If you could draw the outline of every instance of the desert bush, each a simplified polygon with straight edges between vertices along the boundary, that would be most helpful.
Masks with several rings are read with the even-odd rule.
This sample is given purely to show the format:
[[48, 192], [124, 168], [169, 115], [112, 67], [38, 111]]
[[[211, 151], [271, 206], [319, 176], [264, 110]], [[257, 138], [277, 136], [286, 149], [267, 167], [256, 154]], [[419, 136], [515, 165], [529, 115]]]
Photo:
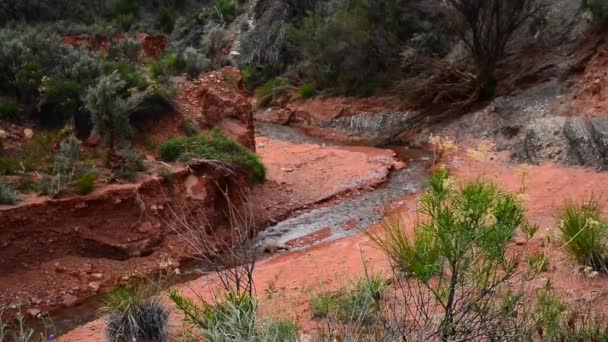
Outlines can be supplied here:
[[258, 155], [243, 146], [217, 129], [205, 132], [195, 137], [170, 139], [162, 144], [160, 150], [161, 157], [166, 161], [178, 160], [185, 162], [192, 160], [201, 159], [223, 163], [229, 165], [245, 167], [249, 173], [251, 181], [255, 183], [261, 183], [265, 181], [266, 175], [266, 170], [264, 166], [261, 162]]
[[106, 337], [108, 341], [116, 342], [139, 341], [153, 341], [162, 342], [169, 341], [169, 311], [158, 298], [153, 297], [159, 290], [156, 284], [143, 281], [120, 287], [107, 294], [102, 309], [106, 322]]
[[97, 175], [93, 173], [88, 173], [80, 176], [77, 181], [77, 192], [82, 195], [85, 195], [91, 193], [95, 188], [95, 184], [97, 179]]
[[185, 66], [185, 61], [179, 58], [174, 54], [165, 54], [151, 65], [151, 72], [153, 77], [160, 80], [166, 79], [170, 76], [176, 75], [184, 70]]
[[608, 246], [606, 242], [608, 235], [608, 224], [601, 217], [599, 202], [591, 199], [580, 205], [573, 202], [568, 202], [561, 208], [558, 220], [563, 245], [566, 251], [580, 264], [591, 267], [596, 271], [600, 272], [608, 272]]
[[216, 16], [219, 21], [224, 24], [229, 24], [233, 22], [236, 18], [237, 14], [237, 7], [233, 0], [215, 0], [213, 8]]
[[176, 18], [177, 15], [174, 9], [169, 7], [165, 7], [160, 9], [157, 20], [158, 24], [160, 30], [166, 34], [170, 34], [174, 30]]
[[299, 96], [304, 99], [307, 99], [312, 97], [313, 95], [314, 97], [315, 89], [314, 85], [308, 83], [299, 87], [298, 92]]
[[64, 126], [66, 122], [70, 117], [67, 115], [72, 115], [78, 111], [81, 103], [80, 98], [84, 90], [81, 84], [69, 80], [43, 77], [39, 89], [38, 108], [52, 108], [52, 111], [46, 110], [41, 114], [39, 119], [42, 123], [58, 127]]
[[196, 77], [201, 73], [210, 69], [212, 65], [211, 60], [204, 54], [200, 53], [192, 47], [187, 47], [184, 51], [182, 56], [184, 65], [186, 71], [190, 77]]
[[0, 182], [0, 204], [7, 205], [13, 205], [19, 202], [20, 201], [19, 194], [14, 190], [10, 188], [5, 184], [1, 181]]
[[412, 236], [404, 224], [384, 224], [384, 230], [380, 233], [368, 232], [373, 242], [389, 256], [397, 270], [404, 272], [405, 276], [395, 277], [395, 286], [406, 312], [393, 311], [391, 329], [399, 335], [414, 339], [451, 341], [456, 340], [501, 340], [523, 332], [520, 324], [514, 321], [516, 307], [522, 297], [521, 287], [510, 288], [511, 283], [517, 281], [519, 264], [523, 259], [523, 251], [507, 253], [507, 245], [520, 228], [529, 239], [537, 229], [526, 223], [523, 206], [513, 196], [500, 190], [494, 184], [479, 182], [466, 184], [457, 189], [452, 183], [446, 170], [441, 170], [431, 177], [429, 190], [422, 195], [420, 207], [421, 218], [411, 227]]
[[138, 172], [142, 172], [146, 170], [146, 166], [143, 161], [143, 156], [138, 152], [132, 149], [128, 148], [124, 148], [119, 151], [118, 152], [113, 163], [113, 167], [114, 175], [119, 179], [125, 180], [131, 182], [135, 182], [136, 178]]
[[85, 96], [84, 102], [87, 109], [91, 114], [91, 119], [94, 126], [94, 130], [107, 142], [109, 151], [107, 162], [109, 163], [114, 156], [116, 149], [116, 144], [129, 138], [132, 130], [129, 121], [129, 114], [142, 103], [147, 95], [146, 91], [128, 95], [124, 93], [127, 83], [120, 78], [119, 74], [116, 71], [109, 75], [101, 77], [96, 85], [89, 88]]
[[224, 49], [230, 46], [231, 42], [230, 37], [230, 31], [220, 26], [212, 26], [207, 32], [201, 41], [200, 46], [200, 50], [210, 59], [217, 63], [220, 52]]
[[18, 107], [17, 102], [13, 99], [0, 99], [0, 117], [6, 120], [14, 120], [18, 118]]
[[40, 182], [40, 188], [41, 194], [56, 197], [71, 183], [78, 171], [80, 156], [80, 142], [76, 137], [72, 136], [60, 144], [60, 153], [56, 154], [53, 159], [52, 175], [44, 175]]
[[604, 0], [581, 0], [581, 8], [585, 9], [590, 11], [596, 21], [600, 22], [604, 22], [608, 14], [608, 3]]
[[445, 2], [450, 10], [453, 25], [452, 30], [475, 61], [476, 67], [474, 87], [480, 91], [480, 96], [487, 98], [494, 95], [497, 80], [494, 74], [497, 65], [505, 56], [508, 46], [512, 41], [516, 31], [547, 7], [548, 2], [543, 0], [449, 0]]
[[313, 318], [322, 319], [332, 318], [345, 323], [354, 323], [368, 325], [376, 322], [379, 318], [379, 301], [387, 285], [386, 281], [378, 276], [366, 276], [350, 282], [336, 293], [322, 293], [311, 299], [311, 307]]
[[139, 59], [139, 55], [142, 48], [142, 43], [137, 39], [129, 39], [131, 38], [118, 42], [111, 40], [107, 50], [108, 58], [112, 60], [124, 60], [133, 63], [137, 63]]
[[255, 89], [254, 94], [257, 101], [257, 106], [262, 107], [267, 106], [287, 93], [292, 87], [289, 83], [287, 79], [283, 77], [279, 77], [269, 81]]
[[174, 138], [166, 141], [161, 144], [159, 148], [159, 152], [162, 160], [169, 162], [173, 162], [177, 160], [183, 152], [184, 150], [183, 146], [183, 142], [179, 139]]

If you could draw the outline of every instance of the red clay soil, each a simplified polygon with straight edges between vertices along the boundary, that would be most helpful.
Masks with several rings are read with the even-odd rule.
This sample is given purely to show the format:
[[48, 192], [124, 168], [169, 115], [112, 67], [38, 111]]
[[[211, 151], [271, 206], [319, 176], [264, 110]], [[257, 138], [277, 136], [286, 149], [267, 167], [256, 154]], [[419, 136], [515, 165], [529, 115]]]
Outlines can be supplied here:
[[105, 52], [111, 42], [119, 43], [127, 39], [132, 39], [140, 41], [142, 45], [141, 56], [157, 59], [164, 53], [167, 45], [167, 37], [160, 35], [138, 34], [134, 35], [114, 35], [110, 37], [100, 35], [90, 36], [64, 36], [62, 39], [63, 43], [76, 47], [85, 46], [93, 50]]
[[[551, 281], [558, 296], [568, 302], [575, 302], [597, 308], [605, 307], [608, 302], [608, 277], [602, 275], [591, 278], [578, 271], [578, 266], [564, 253], [558, 238], [558, 228], [553, 216], [565, 199], [583, 200], [592, 193], [608, 192], [608, 174], [580, 167], [566, 167], [550, 164], [522, 168], [508, 162], [507, 154], [491, 154], [480, 157], [478, 153], [474, 154], [462, 147], [450, 164], [454, 176], [460, 181], [483, 178], [494, 182], [509, 191], [519, 191], [522, 183], [522, 174], [526, 174], [525, 180], [526, 188], [525, 195], [520, 196], [525, 199], [529, 221], [540, 225], [539, 233], [525, 249], [529, 255], [543, 251], [549, 259], [550, 265], [549, 270], [541, 274], [531, 285], [528, 290], [532, 294], [545, 285], [547, 281]], [[389, 272], [387, 259], [382, 253], [372, 246], [365, 234], [319, 245], [304, 251], [286, 253], [260, 263], [255, 272], [256, 289], [266, 314], [295, 318], [303, 327], [304, 332], [314, 331], [318, 326], [311, 318], [309, 303], [311, 294], [326, 290], [336, 290], [347, 281], [364, 273], [364, 262], [372, 272]], [[86, 341], [102, 341], [103, 322], [97, 321], [73, 331], [62, 338], [65, 342]], [[213, 278], [200, 278], [181, 287], [188, 293], [199, 293], [205, 298], [210, 298]], [[415, 211], [417, 196], [411, 196], [395, 203], [395, 209], [412, 216]], [[470, 155], [476, 155], [475, 160], [470, 159]], [[174, 326], [179, 325], [176, 319]], [[468, 147], [476, 144], [471, 142]]]

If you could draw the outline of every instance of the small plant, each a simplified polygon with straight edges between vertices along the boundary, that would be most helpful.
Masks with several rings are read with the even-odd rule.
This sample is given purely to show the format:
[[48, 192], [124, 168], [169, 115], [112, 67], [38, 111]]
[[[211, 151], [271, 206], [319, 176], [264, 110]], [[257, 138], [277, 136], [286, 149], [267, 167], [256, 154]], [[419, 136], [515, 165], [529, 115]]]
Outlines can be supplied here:
[[170, 34], [174, 29], [176, 17], [176, 13], [174, 9], [168, 7], [164, 7], [160, 9], [158, 16], [158, 24], [160, 29], [166, 34]]
[[157, 286], [151, 283], [142, 281], [128, 286], [120, 287], [109, 293], [106, 297], [102, 311], [105, 315], [106, 323], [106, 336], [108, 341], [113, 342], [148, 341], [162, 342], [169, 341], [169, 312], [158, 298], [152, 298], [158, 290]]
[[562, 236], [563, 247], [574, 259], [582, 265], [588, 266], [599, 272], [608, 272], [608, 246], [605, 241], [608, 235], [608, 225], [601, 217], [601, 210], [599, 202], [591, 199], [580, 205], [573, 202], [568, 202], [561, 208], [559, 216], [559, 226]]
[[455, 141], [447, 137], [443, 137], [431, 135], [429, 138], [429, 144], [433, 153], [433, 164], [435, 165], [440, 162], [443, 162], [456, 151], [456, 146]]
[[20, 200], [19, 195], [16, 191], [10, 188], [5, 184], [1, 181], [0, 182], [0, 204], [3, 205], [13, 205], [17, 204]]
[[182, 146], [182, 140], [175, 138], [166, 141], [161, 144], [159, 148], [159, 153], [162, 159], [167, 162], [173, 162], [177, 160], [183, 152], [184, 150]]
[[255, 89], [254, 94], [257, 101], [257, 105], [260, 107], [264, 107], [276, 100], [285, 93], [289, 89], [289, 85], [286, 79], [280, 77], [269, 81]]
[[187, 47], [184, 51], [182, 56], [185, 70], [188, 75], [193, 78], [197, 76], [203, 72], [209, 70], [212, 64], [211, 60], [204, 54], [200, 53], [192, 47]]
[[160, 147], [160, 154], [162, 159], [166, 161], [173, 161], [178, 160], [185, 162], [195, 159], [203, 159], [230, 164], [230, 165], [243, 166], [247, 168], [252, 182], [257, 183], [261, 183], [265, 181], [266, 177], [266, 170], [264, 166], [261, 162], [258, 155], [243, 146], [217, 129], [210, 131], [204, 132], [198, 136], [186, 138], [175, 138], [164, 142]]
[[117, 178], [131, 182], [135, 181], [138, 172], [146, 171], [146, 166], [140, 153], [134, 150], [130, 149], [124, 149], [119, 151], [117, 156], [120, 162], [115, 162], [114, 173]]
[[228, 24], [232, 23], [236, 19], [237, 13], [237, 7], [233, 0], [216, 0], [213, 8], [218, 19], [221, 23]]
[[77, 190], [79, 194], [84, 195], [91, 193], [95, 188], [95, 184], [97, 179], [97, 175], [93, 173], [88, 173], [79, 177], [77, 181]]
[[18, 117], [18, 107], [17, 102], [13, 99], [0, 99], [0, 118], [6, 119], [9, 120], [16, 120]]
[[528, 258], [528, 266], [531, 271], [535, 273], [545, 272], [548, 271], [549, 267], [549, 261], [544, 252], [545, 251], [541, 251], [534, 254]]
[[378, 302], [387, 285], [386, 281], [377, 275], [360, 278], [348, 283], [345, 287], [336, 293], [323, 293], [315, 297], [311, 301], [311, 306], [313, 318], [324, 319], [331, 316], [342, 322], [355, 322], [369, 325], [378, 318]]
[[298, 92], [301, 98], [305, 99], [312, 98], [310, 97], [314, 96], [315, 90], [314, 86], [311, 84], [305, 84], [301, 86], [300, 86], [298, 90]]
[[192, 137], [200, 134], [200, 130], [198, 124], [192, 119], [185, 119], [182, 124], [182, 128], [184, 132], [188, 137]]

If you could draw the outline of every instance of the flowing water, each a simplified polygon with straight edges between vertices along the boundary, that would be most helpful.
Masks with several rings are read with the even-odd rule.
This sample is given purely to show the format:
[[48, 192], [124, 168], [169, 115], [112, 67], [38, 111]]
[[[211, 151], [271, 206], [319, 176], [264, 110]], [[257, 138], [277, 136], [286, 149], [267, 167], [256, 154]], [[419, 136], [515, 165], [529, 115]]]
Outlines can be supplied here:
[[[384, 148], [394, 150], [398, 158], [409, 166], [405, 170], [392, 172], [387, 182], [370, 192], [365, 192], [360, 196], [348, 199], [336, 204], [312, 210], [281, 222], [259, 233], [257, 238], [260, 242], [267, 238], [271, 238], [280, 243], [297, 240], [315, 233], [329, 230], [332, 234], [323, 234], [323, 238], [305, 242], [295, 249], [304, 249], [320, 243], [334, 240], [355, 234], [381, 219], [381, 210], [385, 205], [422, 190], [426, 183], [426, 168], [430, 161], [429, 157], [420, 151], [401, 146], [388, 146]], [[59, 334], [64, 333], [76, 327], [93, 320], [98, 317], [97, 311], [101, 304], [101, 297], [97, 296], [80, 305], [61, 312], [53, 313], [54, 329]], [[302, 144], [339, 145], [329, 141], [309, 136], [295, 128], [273, 124], [257, 123], [256, 128], [258, 134], [274, 139], [288, 141]], [[193, 263], [187, 266], [182, 264], [183, 274], [175, 283], [184, 283], [207, 273], [204, 267]], [[344, 229], [347, 224], [350, 229]]]

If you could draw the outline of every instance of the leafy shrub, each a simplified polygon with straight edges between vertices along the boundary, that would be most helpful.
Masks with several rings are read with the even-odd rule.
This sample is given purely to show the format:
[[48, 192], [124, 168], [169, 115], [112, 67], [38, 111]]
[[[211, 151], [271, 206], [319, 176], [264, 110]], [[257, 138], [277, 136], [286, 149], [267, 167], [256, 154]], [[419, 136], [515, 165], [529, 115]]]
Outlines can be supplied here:
[[536, 253], [529, 257], [528, 260], [528, 266], [533, 272], [537, 273], [542, 272], [546, 272], [549, 268], [549, 261], [547, 257], [543, 251]]
[[88, 173], [80, 176], [77, 181], [77, 192], [82, 195], [85, 195], [91, 193], [95, 188], [95, 184], [97, 179], [97, 175], [93, 173]]
[[290, 86], [285, 78], [280, 77], [269, 81], [262, 85], [256, 88], [254, 92], [254, 96], [256, 97], [258, 107], [264, 107], [268, 105], [286, 93]]
[[115, 148], [117, 143], [125, 140], [130, 137], [132, 130], [129, 121], [129, 116], [132, 111], [143, 102], [148, 94], [146, 91], [127, 95], [125, 92], [126, 82], [122, 80], [117, 71], [115, 71], [111, 74], [100, 78], [97, 84], [89, 88], [86, 93], [84, 101], [87, 109], [91, 114], [91, 120], [94, 126], [94, 130], [99, 133], [104, 140], [108, 143], [109, 151], [108, 162], [115, 152]]
[[106, 296], [102, 310], [105, 314], [106, 326], [106, 334], [108, 341], [116, 342], [139, 341], [155, 341], [162, 342], [169, 341], [169, 312], [158, 298], [151, 298], [157, 291], [153, 285], [142, 282], [127, 286], [123, 286], [116, 289], [111, 292]]
[[172, 8], [165, 7], [159, 10], [158, 17], [157, 19], [160, 30], [166, 34], [170, 34], [174, 30], [176, 17], [176, 11]]
[[376, 276], [374, 277], [364, 277], [351, 282], [344, 288], [336, 293], [323, 293], [315, 297], [311, 301], [311, 306], [313, 318], [324, 319], [331, 316], [340, 321], [345, 322], [354, 322], [366, 324], [370, 324], [377, 319], [378, 307], [377, 302], [386, 288], [387, 284], [385, 280]]
[[190, 46], [184, 50], [183, 55], [183, 59], [185, 70], [189, 76], [194, 77], [198, 76], [202, 72], [209, 70], [212, 64], [211, 60], [206, 56]]
[[600, 21], [600, 22], [605, 20], [608, 14], [607, 9], [608, 5], [605, 0], [581, 0], [581, 7], [584, 9], [589, 10], [592, 14], [595, 20]]
[[17, 102], [13, 99], [0, 99], [0, 117], [7, 120], [14, 120], [18, 118], [18, 107]]
[[118, 42], [111, 40], [107, 52], [109, 59], [114, 60], [124, 60], [132, 63], [136, 63], [138, 61], [142, 45], [141, 41], [137, 39], [129, 39], [131, 38]]
[[82, 84], [69, 80], [44, 77], [42, 80], [39, 90], [40, 95], [38, 103], [38, 108], [49, 107], [53, 109], [52, 113], [47, 111], [47, 115], [40, 117], [41, 122], [57, 127], [65, 125], [67, 118], [66, 113], [72, 114], [78, 111], [80, 104], [80, 98], [83, 92]]
[[151, 72], [154, 78], [159, 79], [165, 79], [169, 77], [177, 74], [181, 72], [185, 69], [185, 61], [180, 60], [177, 55], [173, 54], [165, 54], [158, 60], [154, 62], [151, 66]]
[[214, 9], [218, 19], [221, 23], [228, 24], [232, 23], [236, 19], [237, 13], [237, 7], [233, 0], [216, 0], [214, 4]]
[[591, 267], [596, 271], [608, 272], [608, 246], [605, 241], [608, 235], [608, 224], [601, 218], [599, 203], [592, 199], [580, 205], [578, 205], [572, 202], [568, 202], [561, 208], [559, 218], [559, 225], [565, 250], [578, 262], [583, 265]]
[[177, 160], [184, 150], [182, 146], [183, 146], [183, 142], [179, 139], [170, 139], [164, 142], [160, 145], [159, 150], [160, 155], [163, 160], [169, 162], [173, 162]]
[[[523, 207], [513, 195], [503, 192], [491, 183], [479, 182], [469, 183], [458, 188], [452, 183], [447, 170], [441, 170], [431, 177], [429, 190], [422, 195], [419, 212], [423, 217], [409, 229], [402, 221], [384, 226], [384, 232], [369, 232], [370, 239], [393, 261], [395, 269], [406, 273], [407, 277], [396, 277], [396, 288], [401, 290], [400, 298], [404, 307], [414, 307], [415, 318], [404, 314], [400, 326], [390, 327], [397, 329], [399, 336], [410, 336], [414, 341], [424, 336], [436, 336], [440, 340], [501, 340], [508, 339], [513, 330], [521, 328], [521, 322], [514, 322], [518, 305], [523, 295], [523, 290], [515, 290], [511, 283], [517, 279], [519, 266], [525, 255], [523, 250], [506, 253], [508, 243], [512, 240], [517, 230], [521, 229], [529, 240], [538, 227], [528, 225], [525, 219]], [[470, 329], [472, 321], [477, 322], [474, 329]]]
[[5, 205], [13, 205], [19, 202], [20, 198], [19, 199], [19, 194], [14, 190], [8, 187], [7, 185], [0, 181], [0, 204]]
[[300, 86], [298, 90], [298, 92], [301, 98], [305, 99], [312, 98], [310, 97], [314, 96], [315, 90], [314, 85], [310, 84], [305, 84], [301, 86]]
[[161, 145], [160, 152], [163, 159], [169, 161], [177, 159], [184, 162], [194, 159], [205, 159], [213, 161], [218, 161], [247, 168], [250, 175], [250, 180], [255, 183], [261, 183], [265, 181], [266, 177], [266, 170], [264, 166], [261, 162], [258, 155], [243, 146], [217, 129], [203, 133], [196, 137], [173, 139], [168, 140]]
[[126, 148], [119, 151], [118, 155], [121, 160], [120, 164], [114, 165], [115, 169], [115, 175], [120, 179], [126, 180], [132, 182], [136, 180], [137, 173], [141, 172], [146, 170], [142, 155], [138, 152], [134, 150]]

